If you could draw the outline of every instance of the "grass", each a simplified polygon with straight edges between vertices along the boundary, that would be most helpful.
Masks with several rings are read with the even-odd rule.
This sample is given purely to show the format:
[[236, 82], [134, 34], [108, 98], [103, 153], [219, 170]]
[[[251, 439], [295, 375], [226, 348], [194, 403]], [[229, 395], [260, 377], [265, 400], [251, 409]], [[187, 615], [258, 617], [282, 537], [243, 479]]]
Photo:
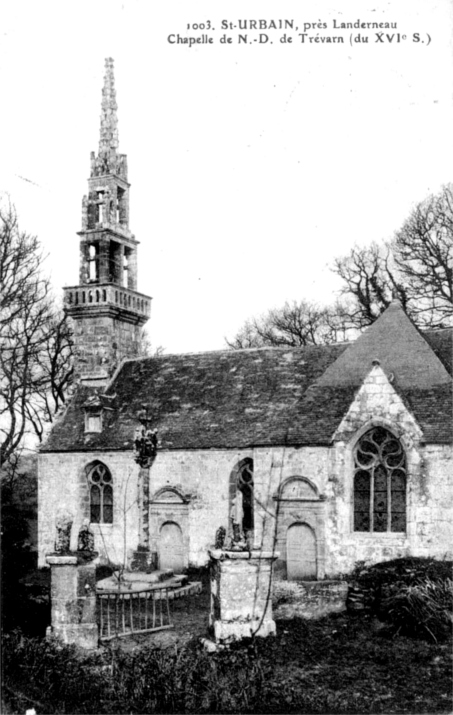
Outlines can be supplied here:
[[342, 614], [315, 621], [296, 620], [279, 622], [277, 637], [244, 641], [224, 651], [208, 655], [194, 638], [182, 647], [175, 646], [162, 650], [147, 646], [128, 653], [114, 647], [89, 656], [82, 656], [72, 649], [37, 639], [25, 638], [15, 631], [3, 640], [5, 713], [22, 713], [34, 703], [38, 713], [242, 712], [271, 713], [297, 712], [304, 713], [438, 713], [451, 711], [451, 641], [440, 644], [400, 637], [392, 639], [385, 638], [376, 630], [373, 617]]
[[[5, 713], [22, 713], [33, 707], [39, 713], [176, 713], [180, 712], [221, 713], [443, 713], [452, 711], [452, 647], [451, 628], [437, 642], [420, 637], [410, 638], [399, 631], [383, 628], [374, 611], [358, 615], [342, 613], [314, 621], [299, 619], [277, 622], [277, 637], [245, 641], [209, 655], [200, 645], [200, 636], [205, 635], [209, 608], [209, 590], [206, 574], [191, 573], [192, 580], [204, 580], [204, 590], [201, 595], [175, 601], [172, 606], [175, 629], [159, 635], [115, 642], [94, 654], [86, 655], [40, 638], [26, 636], [17, 629], [3, 637], [3, 692]], [[354, 576], [354, 583], [371, 583], [377, 593], [397, 596], [404, 605], [408, 592], [415, 604], [411, 612], [417, 614], [422, 607], [431, 608], [434, 590], [438, 604], [445, 598], [444, 611], [450, 609], [451, 591], [442, 590], [451, 571], [446, 563], [428, 565], [427, 560], [399, 560], [369, 569], [359, 568]], [[284, 589], [278, 596], [283, 599], [293, 596]], [[416, 599], [425, 588], [423, 607]]]

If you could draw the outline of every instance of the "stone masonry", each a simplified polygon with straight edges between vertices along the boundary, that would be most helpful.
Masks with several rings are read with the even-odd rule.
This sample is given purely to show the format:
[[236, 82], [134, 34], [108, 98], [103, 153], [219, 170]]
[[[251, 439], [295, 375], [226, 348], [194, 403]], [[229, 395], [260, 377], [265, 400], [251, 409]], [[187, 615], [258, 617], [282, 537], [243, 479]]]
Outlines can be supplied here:
[[88, 384], [103, 385], [123, 359], [138, 356], [140, 348], [141, 329], [149, 316], [151, 298], [137, 292], [137, 242], [129, 227], [129, 199], [130, 185], [128, 181], [126, 156], [118, 153], [117, 107], [112, 58], [107, 58], [102, 98], [99, 152], [91, 154], [91, 174], [88, 180], [88, 195], [82, 199], [82, 229], [80, 233], [80, 285], [65, 288], [65, 310], [74, 322], [75, 342], [75, 376]]
[[213, 630], [216, 641], [223, 643], [254, 636], [267, 636], [276, 633], [276, 626], [272, 616], [271, 578], [272, 564], [276, 557], [273, 552], [255, 551], [248, 552], [240, 551], [225, 551], [212, 549], [210, 553], [211, 565], [211, 599], [210, 626]]

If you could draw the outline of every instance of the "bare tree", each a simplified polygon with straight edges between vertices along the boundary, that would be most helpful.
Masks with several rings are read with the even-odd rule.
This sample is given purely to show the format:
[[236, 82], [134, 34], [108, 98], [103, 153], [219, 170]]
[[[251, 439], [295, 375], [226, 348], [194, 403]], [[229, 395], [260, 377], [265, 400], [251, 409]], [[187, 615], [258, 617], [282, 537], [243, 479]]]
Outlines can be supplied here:
[[450, 324], [453, 316], [453, 184], [449, 184], [440, 193], [418, 204], [391, 242], [352, 248], [349, 254], [334, 261], [332, 269], [342, 280], [341, 299], [333, 306], [321, 307], [307, 301], [287, 303], [281, 308], [269, 311], [261, 317], [248, 320], [231, 340], [226, 340], [228, 346], [235, 349], [268, 346], [301, 346], [311, 344], [326, 344], [350, 339], [374, 322], [396, 296], [410, 317], [421, 327], [444, 327]]
[[234, 349], [263, 347], [264, 346], [286, 346], [295, 347], [307, 345], [326, 344], [334, 342], [338, 339], [338, 332], [343, 331], [343, 325], [335, 324], [334, 315], [336, 308], [322, 308], [311, 302], [303, 300], [299, 302], [286, 303], [282, 308], [270, 310], [259, 318], [249, 319], [231, 340], [226, 340], [228, 346]]
[[138, 353], [137, 357], [156, 357], [161, 356], [165, 352], [165, 348], [162, 346], [158, 346], [154, 348], [146, 328], [143, 328], [140, 335], [138, 349]]
[[55, 311], [48, 279], [42, 276], [43, 258], [38, 238], [20, 230], [15, 208], [8, 202], [0, 205], [0, 278], [2, 290], [0, 301], [0, 372], [0, 430], [2, 437], [0, 456], [3, 464], [22, 446], [25, 434], [31, 429], [40, 441], [43, 437], [45, 425], [53, 420], [56, 411], [65, 399], [65, 393], [72, 376], [70, 332], [64, 318]]
[[342, 279], [343, 285], [340, 292], [344, 299], [342, 316], [345, 328], [354, 328], [360, 331], [375, 321], [378, 316], [386, 309], [395, 295], [400, 299], [404, 307], [408, 308], [406, 290], [398, 271], [393, 267], [392, 255], [390, 246], [385, 244], [381, 245], [374, 243], [367, 247], [354, 247], [347, 256], [335, 259], [332, 270]]
[[411, 318], [421, 327], [444, 327], [450, 323], [453, 313], [453, 185], [447, 185], [438, 195], [430, 197], [417, 205], [392, 241], [383, 245], [374, 244], [364, 248], [354, 247], [347, 256], [335, 260], [332, 270], [343, 280], [342, 294], [346, 299], [345, 324], [360, 330], [373, 322], [389, 304], [394, 296], [398, 297]]
[[429, 197], [415, 208], [407, 220], [396, 234], [392, 246], [395, 265], [404, 281], [406, 294], [414, 317], [420, 325], [426, 325], [432, 327], [444, 327], [450, 323], [453, 315], [453, 184], [445, 185], [439, 194]]

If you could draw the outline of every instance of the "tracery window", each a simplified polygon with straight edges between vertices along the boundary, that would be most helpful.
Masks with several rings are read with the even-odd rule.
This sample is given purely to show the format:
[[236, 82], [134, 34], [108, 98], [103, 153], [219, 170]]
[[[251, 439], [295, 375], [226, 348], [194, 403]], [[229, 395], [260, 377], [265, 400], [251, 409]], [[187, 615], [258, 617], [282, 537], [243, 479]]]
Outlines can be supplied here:
[[362, 436], [354, 450], [354, 531], [377, 532], [400, 532], [406, 530], [406, 458], [404, 450], [399, 440], [387, 430], [381, 427], [374, 427]]
[[93, 523], [113, 523], [113, 494], [112, 477], [110, 472], [104, 464], [97, 462], [89, 469], [88, 478], [90, 502], [90, 521]]

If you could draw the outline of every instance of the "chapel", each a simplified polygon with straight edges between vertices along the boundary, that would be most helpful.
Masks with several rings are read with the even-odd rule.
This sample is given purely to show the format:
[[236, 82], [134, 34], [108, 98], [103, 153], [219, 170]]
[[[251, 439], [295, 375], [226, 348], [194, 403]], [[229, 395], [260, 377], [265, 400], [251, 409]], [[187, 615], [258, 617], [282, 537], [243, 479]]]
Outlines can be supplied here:
[[[371, 563], [409, 555], [453, 558], [452, 330], [418, 330], [396, 300], [355, 342], [295, 348], [265, 348], [140, 357], [140, 330], [150, 316], [151, 298], [137, 291], [138, 242], [129, 228], [129, 185], [126, 156], [118, 153], [117, 108], [112, 59], [106, 59], [99, 150], [92, 154], [87, 196], [83, 198], [80, 238], [80, 272], [78, 285], [65, 288], [65, 308], [74, 325], [76, 390], [40, 451], [38, 483], [39, 564], [44, 567], [46, 554], [54, 550], [56, 526], [62, 513], [69, 515], [75, 528], [89, 520], [100, 562], [133, 569], [136, 564], [181, 572], [191, 566], [205, 566], [220, 526], [229, 534], [238, 526], [249, 548], [276, 551], [275, 571], [283, 578], [298, 580], [331, 578], [350, 572], [359, 561]], [[137, 457], [137, 443], [148, 434], [148, 453]]]

